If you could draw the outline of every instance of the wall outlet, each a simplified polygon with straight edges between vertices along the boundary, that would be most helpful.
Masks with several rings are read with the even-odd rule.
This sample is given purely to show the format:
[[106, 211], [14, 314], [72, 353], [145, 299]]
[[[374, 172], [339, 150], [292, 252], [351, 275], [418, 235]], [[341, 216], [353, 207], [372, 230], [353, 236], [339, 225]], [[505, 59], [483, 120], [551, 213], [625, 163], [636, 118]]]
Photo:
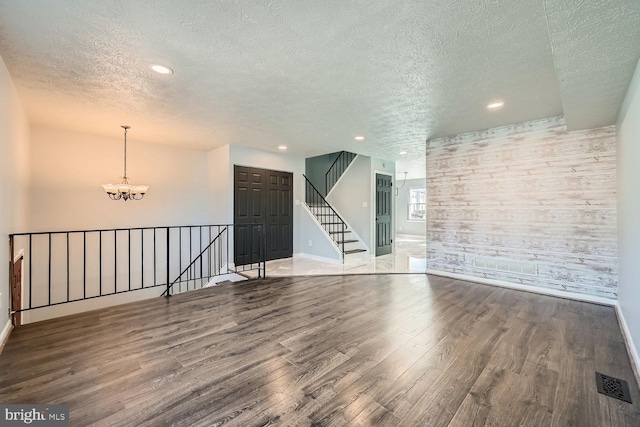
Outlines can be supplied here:
[[362, 205], [364, 208], [368, 207], [368, 203], [367, 202], [363, 202]]
[[312, 246], [312, 240], [308, 240], [308, 246]]
[[295, 200], [295, 204], [296, 206], [300, 205], [300, 200], [298, 199]]

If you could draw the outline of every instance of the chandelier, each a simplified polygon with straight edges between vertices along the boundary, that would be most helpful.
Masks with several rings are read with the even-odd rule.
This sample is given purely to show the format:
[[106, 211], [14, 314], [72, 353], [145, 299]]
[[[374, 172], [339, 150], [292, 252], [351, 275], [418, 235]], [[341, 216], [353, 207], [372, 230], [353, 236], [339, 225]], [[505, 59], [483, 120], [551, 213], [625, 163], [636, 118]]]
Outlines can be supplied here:
[[103, 184], [102, 186], [104, 190], [112, 200], [138, 200], [142, 199], [148, 190], [149, 186], [145, 185], [130, 185], [128, 180], [127, 171], [127, 132], [130, 126], [123, 125], [121, 126], [124, 130], [124, 174], [121, 178], [121, 182], [117, 185], [109, 184]]

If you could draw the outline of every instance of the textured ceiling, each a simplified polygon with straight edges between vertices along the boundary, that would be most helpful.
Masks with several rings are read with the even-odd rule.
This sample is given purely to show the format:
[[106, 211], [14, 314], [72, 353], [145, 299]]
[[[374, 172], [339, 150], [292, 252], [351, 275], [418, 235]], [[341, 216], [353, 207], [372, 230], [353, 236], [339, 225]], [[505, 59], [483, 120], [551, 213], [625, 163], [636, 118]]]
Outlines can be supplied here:
[[615, 123], [640, 55], [640, 0], [599, 0], [595, 1], [575, 0], [544, 0], [545, 6], [548, 16], [549, 29], [557, 75], [559, 79], [567, 127], [570, 131], [605, 126]]
[[[120, 124], [131, 124], [131, 139], [205, 149], [231, 143], [272, 150], [284, 143], [293, 155], [310, 156], [344, 149], [399, 162], [397, 171], [424, 171], [425, 139], [564, 114], [571, 120], [573, 107], [584, 123], [611, 124], [611, 117], [602, 120], [601, 109], [582, 104], [584, 95], [596, 91], [619, 109], [621, 88], [626, 89], [630, 78], [627, 61], [622, 72], [611, 72], [611, 79], [593, 80], [595, 67], [572, 49], [597, 49], [601, 36], [613, 50], [606, 58], [610, 69], [617, 69], [616, 59], [627, 53], [629, 63], [638, 59], [638, 49], [612, 43], [618, 38], [633, 39], [637, 33], [619, 35], [609, 21], [620, 13], [608, 13], [607, 4], [639, 4], [638, 0], [596, 1], [530, 0], [334, 0], [176, 1], [0, 0], [0, 54], [12, 75], [32, 123], [120, 137]], [[171, 76], [156, 75], [148, 68], [151, 63], [169, 65], [176, 73]], [[496, 97], [507, 100], [505, 109], [490, 114], [484, 106]], [[607, 20], [589, 19], [592, 13], [609, 14]], [[353, 142], [354, 135], [366, 135], [364, 143]], [[401, 150], [410, 151], [405, 158], [398, 154]]]

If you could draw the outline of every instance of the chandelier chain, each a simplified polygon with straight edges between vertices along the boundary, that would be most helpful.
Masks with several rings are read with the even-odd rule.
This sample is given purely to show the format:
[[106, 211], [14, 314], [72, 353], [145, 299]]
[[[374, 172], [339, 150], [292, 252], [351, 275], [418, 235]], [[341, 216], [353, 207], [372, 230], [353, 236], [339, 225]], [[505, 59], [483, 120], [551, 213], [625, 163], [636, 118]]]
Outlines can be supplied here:
[[123, 179], [127, 180], [127, 132], [129, 128], [129, 126], [122, 126], [124, 130], [124, 174]]

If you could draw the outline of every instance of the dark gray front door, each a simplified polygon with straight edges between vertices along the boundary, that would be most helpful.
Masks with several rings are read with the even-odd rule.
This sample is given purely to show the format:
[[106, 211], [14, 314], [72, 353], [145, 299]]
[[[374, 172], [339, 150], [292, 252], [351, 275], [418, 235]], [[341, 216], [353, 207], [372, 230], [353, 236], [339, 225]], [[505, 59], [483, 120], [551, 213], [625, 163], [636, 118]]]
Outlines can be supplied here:
[[376, 248], [375, 252], [376, 256], [388, 254], [392, 252], [392, 177], [388, 175], [376, 174], [376, 208], [375, 212], [376, 242]]

